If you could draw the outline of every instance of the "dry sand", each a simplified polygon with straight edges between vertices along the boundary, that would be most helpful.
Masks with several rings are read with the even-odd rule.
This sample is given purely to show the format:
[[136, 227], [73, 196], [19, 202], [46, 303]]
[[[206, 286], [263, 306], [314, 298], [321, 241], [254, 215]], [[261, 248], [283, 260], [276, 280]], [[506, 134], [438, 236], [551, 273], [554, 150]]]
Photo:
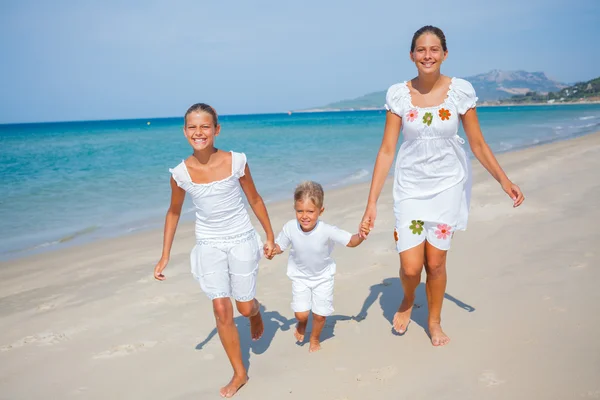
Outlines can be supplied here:
[[[600, 239], [600, 134], [595, 134], [498, 156], [502, 166], [526, 194], [526, 201], [518, 210], [491, 177], [474, 162], [475, 183], [469, 229], [456, 235], [448, 258], [449, 280], [443, 312], [443, 328], [453, 341], [443, 348], [434, 348], [427, 337], [424, 283], [417, 290], [417, 304], [408, 333], [401, 337], [391, 333], [391, 320], [402, 296], [398, 275], [398, 255], [394, 252], [391, 189], [389, 181], [379, 202], [377, 225], [367, 241], [356, 249], [338, 248], [334, 253], [338, 266], [334, 316], [328, 319], [320, 352], [309, 355], [308, 346], [297, 346], [293, 337], [293, 314], [290, 309], [291, 285], [285, 274], [286, 256], [261, 262], [257, 296], [264, 306], [265, 334], [259, 342], [250, 343], [248, 321], [238, 316], [244, 356], [249, 366], [250, 381], [235, 397], [241, 399], [400, 399], [600, 399], [599, 283]], [[180, 225], [164, 283], [152, 280], [152, 271], [161, 251], [162, 231], [151, 231], [47, 253], [0, 264], [0, 399], [218, 399], [218, 389], [230, 379], [231, 369], [214, 329], [211, 305], [189, 272], [189, 252], [194, 242], [192, 225]], [[369, 188], [363, 184], [328, 192], [323, 220], [351, 231], [357, 230]], [[293, 214], [290, 201], [268, 207], [276, 232]]]

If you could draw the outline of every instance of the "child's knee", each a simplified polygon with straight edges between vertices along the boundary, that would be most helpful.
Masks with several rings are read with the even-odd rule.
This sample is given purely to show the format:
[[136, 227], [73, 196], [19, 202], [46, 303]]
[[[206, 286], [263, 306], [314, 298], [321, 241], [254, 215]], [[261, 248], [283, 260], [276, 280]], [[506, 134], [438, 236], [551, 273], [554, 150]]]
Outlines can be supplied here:
[[324, 316], [317, 314], [313, 313], [313, 320], [316, 322], [324, 322], [326, 320], [326, 316]]
[[303, 323], [308, 321], [309, 313], [311, 312], [307, 311], [303, 311], [305, 312], [295, 312], [295, 317], [299, 323], [300, 322]]
[[244, 302], [241, 302], [237, 301], [236, 304], [238, 311], [242, 316], [246, 317], [250, 317], [256, 315], [257, 312], [259, 307], [258, 303], [254, 298], [253, 300]]

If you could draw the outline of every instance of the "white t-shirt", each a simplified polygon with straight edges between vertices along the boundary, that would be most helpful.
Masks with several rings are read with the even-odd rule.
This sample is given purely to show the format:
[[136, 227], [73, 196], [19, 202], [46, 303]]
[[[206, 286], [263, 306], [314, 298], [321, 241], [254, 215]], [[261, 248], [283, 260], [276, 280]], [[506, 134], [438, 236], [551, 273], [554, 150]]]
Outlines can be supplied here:
[[352, 235], [348, 232], [331, 225], [318, 221], [314, 229], [309, 232], [304, 232], [299, 225], [298, 220], [294, 219], [287, 222], [275, 241], [284, 252], [291, 245], [288, 261], [288, 268], [287, 275], [292, 279], [299, 279], [318, 280], [331, 277], [335, 274], [336, 266], [335, 261], [331, 258], [331, 254], [336, 243], [345, 246], [350, 242]]

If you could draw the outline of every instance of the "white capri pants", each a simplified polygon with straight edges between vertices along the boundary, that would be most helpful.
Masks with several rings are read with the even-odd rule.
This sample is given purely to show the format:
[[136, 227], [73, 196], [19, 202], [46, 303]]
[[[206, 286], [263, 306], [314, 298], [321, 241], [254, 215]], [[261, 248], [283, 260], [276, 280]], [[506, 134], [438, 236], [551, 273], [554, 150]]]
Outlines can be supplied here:
[[199, 282], [202, 290], [211, 300], [218, 298], [231, 297], [240, 302], [250, 301], [255, 298], [258, 263], [262, 256], [262, 243], [258, 234], [253, 230], [237, 235], [217, 238], [199, 239], [192, 250], [190, 258], [191, 262], [191, 272]]

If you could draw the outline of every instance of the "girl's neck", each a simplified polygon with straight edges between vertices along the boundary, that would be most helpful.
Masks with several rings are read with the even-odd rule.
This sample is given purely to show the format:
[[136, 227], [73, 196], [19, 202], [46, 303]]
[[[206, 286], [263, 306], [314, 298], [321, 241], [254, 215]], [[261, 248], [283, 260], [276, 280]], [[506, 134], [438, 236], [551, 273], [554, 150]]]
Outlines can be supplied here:
[[420, 93], [428, 93], [436, 86], [441, 82], [442, 76], [439, 71], [435, 74], [419, 74], [416, 79], [417, 87], [413, 84], [413, 88], [417, 89]]
[[198, 162], [202, 164], [208, 164], [210, 161], [212, 156], [218, 152], [218, 149], [214, 147], [210, 147], [212, 148], [207, 148], [203, 150], [194, 150], [193, 155], [193, 157], [197, 159]]

